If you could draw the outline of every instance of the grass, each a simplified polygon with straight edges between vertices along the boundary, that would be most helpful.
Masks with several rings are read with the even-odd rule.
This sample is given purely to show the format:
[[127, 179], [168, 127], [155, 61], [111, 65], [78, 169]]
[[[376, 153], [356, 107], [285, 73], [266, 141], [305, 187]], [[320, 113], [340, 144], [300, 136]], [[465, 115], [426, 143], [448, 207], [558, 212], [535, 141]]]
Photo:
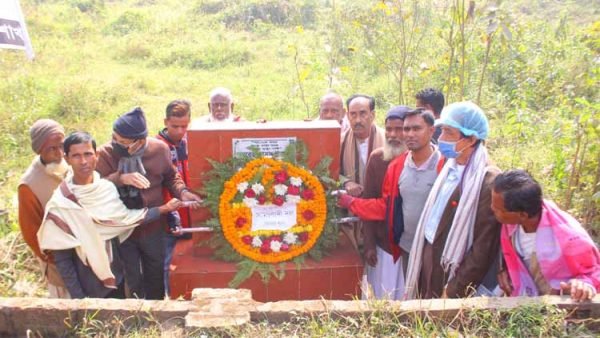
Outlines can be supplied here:
[[[392, 313], [386, 310], [383, 302], [374, 301], [372, 305], [375, 310], [372, 314], [365, 314], [354, 317], [344, 317], [333, 313], [297, 318], [290, 322], [275, 324], [262, 321], [238, 327], [225, 328], [185, 332], [181, 319], [174, 319], [165, 323], [159, 323], [150, 315], [132, 316], [125, 318], [114, 317], [109, 321], [96, 319], [94, 314], [90, 314], [81, 321], [73, 321], [69, 318], [65, 319], [65, 335], [81, 337], [189, 337], [330, 337], [375, 337], [394, 336], [427, 337], [461, 337], [466, 336], [489, 337], [589, 337], [599, 334], [600, 319], [594, 318], [582, 320], [573, 319], [567, 311], [541, 304], [520, 307], [511, 311], [494, 311], [482, 310], [461, 312], [452, 318], [435, 318], [427, 315], [418, 316], [413, 313]], [[47, 295], [36, 260], [31, 257], [29, 250], [19, 234], [14, 232], [0, 238], [0, 287], [6, 297], [43, 297]]]
[[236, 327], [208, 329], [196, 329], [184, 330], [180, 322], [159, 323], [149, 318], [130, 317], [122, 319], [114, 317], [109, 321], [99, 321], [92, 314], [82, 321], [68, 328], [67, 335], [82, 337], [94, 336], [99, 337], [282, 337], [389, 337], [393, 336], [406, 337], [591, 337], [599, 333], [585, 327], [600, 324], [599, 319], [589, 319], [583, 322], [567, 319], [568, 313], [553, 306], [535, 305], [517, 308], [510, 311], [489, 311], [477, 310], [460, 313], [453, 318], [444, 319], [410, 313], [390, 313], [382, 307], [373, 313], [349, 317], [328, 313], [316, 316], [298, 317], [292, 321], [276, 324], [260, 321]]

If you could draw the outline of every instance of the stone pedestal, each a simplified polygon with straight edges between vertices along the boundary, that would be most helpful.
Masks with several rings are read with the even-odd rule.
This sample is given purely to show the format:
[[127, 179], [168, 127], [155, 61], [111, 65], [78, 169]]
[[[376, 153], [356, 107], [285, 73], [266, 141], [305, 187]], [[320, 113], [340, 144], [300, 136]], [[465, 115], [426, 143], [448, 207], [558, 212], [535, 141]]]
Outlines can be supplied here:
[[[195, 121], [188, 131], [189, 162], [191, 182], [191, 189], [198, 190], [202, 187], [202, 174], [212, 168], [207, 159], [223, 162], [232, 156], [234, 140], [292, 138], [305, 143], [309, 150], [308, 166], [313, 167], [326, 155], [334, 159], [330, 167], [331, 176], [336, 179], [339, 173], [340, 127], [336, 121], [315, 121], [309, 122], [285, 121], [261, 123], [246, 122], [232, 123], [200, 123]], [[308, 258], [300, 270], [292, 263], [287, 264], [285, 278], [281, 281], [273, 277], [268, 284], [264, 284], [257, 273], [239, 287], [251, 289], [255, 301], [266, 301], [314, 299], [350, 299], [360, 295], [359, 285], [362, 274], [362, 263], [358, 254], [345, 239], [341, 238], [339, 247], [319, 263]], [[213, 260], [211, 249], [200, 245], [203, 240], [210, 238], [210, 233], [194, 233], [192, 240], [178, 241], [172, 261], [171, 284], [171, 297], [183, 296], [189, 299], [193, 288], [225, 288], [236, 273], [236, 264]], [[192, 226], [199, 226], [211, 216], [207, 209], [192, 211]]]

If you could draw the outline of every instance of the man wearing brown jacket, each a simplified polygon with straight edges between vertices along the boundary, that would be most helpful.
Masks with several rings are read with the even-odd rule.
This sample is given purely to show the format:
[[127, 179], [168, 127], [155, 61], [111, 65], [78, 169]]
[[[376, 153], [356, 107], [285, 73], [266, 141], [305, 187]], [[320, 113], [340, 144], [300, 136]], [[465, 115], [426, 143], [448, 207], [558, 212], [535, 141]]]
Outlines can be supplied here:
[[[365, 262], [369, 265], [365, 267], [368, 282], [376, 299], [386, 298], [399, 299], [393, 295], [397, 290], [402, 293], [403, 289], [398, 290], [397, 283], [404, 284], [402, 272], [397, 263], [393, 261], [385, 223], [381, 221], [363, 221], [364, 243], [364, 250]], [[382, 194], [382, 185], [387, 168], [391, 161], [404, 152], [406, 148], [403, 139], [403, 121], [406, 113], [412, 109], [405, 106], [395, 106], [387, 112], [385, 123], [385, 143], [383, 147], [374, 150], [369, 157], [366, 168], [363, 198], [380, 198]], [[367, 295], [363, 291], [363, 297]]]
[[59, 185], [65, 176], [68, 166], [64, 160], [63, 155], [64, 128], [54, 120], [48, 119], [40, 119], [34, 123], [30, 129], [31, 143], [32, 149], [37, 155], [21, 179], [18, 188], [18, 214], [19, 224], [24, 240], [39, 260], [47, 280], [49, 296], [53, 298], [70, 298], [68, 290], [64, 287], [64, 283], [57, 270], [52, 257], [41, 252], [36, 235], [42, 223], [45, 207], [53, 192]]
[[500, 173], [498, 168], [490, 166], [486, 148], [483, 143], [488, 134], [488, 121], [480, 107], [470, 102], [458, 102], [445, 107], [436, 123], [442, 130], [438, 143], [441, 154], [448, 160], [437, 178], [428, 197], [418, 224], [410, 254], [405, 296], [409, 299], [415, 298], [464, 297], [473, 293], [482, 283], [486, 275], [495, 275], [494, 262], [498, 255], [500, 231], [500, 224], [495, 218], [490, 206], [493, 179]]
[[[184, 201], [200, 201], [199, 197], [188, 191], [183, 181], [172, 164], [168, 147], [158, 139], [149, 138], [144, 113], [139, 107], [117, 118], [113, 126], [113, 140], [99, 148], [97, 170], [101, 176], [110, 180], [117, 186], [120, 197], [128, 208], [133, 209], [158, 207], [163, 204], [162, 188], [166, 187], [174, 197]], [[125, 272], [125, 280], [131, 297], [154, 299], [162, 299], [165, 295], [163, 279], [165, 220], [163, 216], [159, 220], [137, 227], [132, 234], [118, 249], [123, 260]]]

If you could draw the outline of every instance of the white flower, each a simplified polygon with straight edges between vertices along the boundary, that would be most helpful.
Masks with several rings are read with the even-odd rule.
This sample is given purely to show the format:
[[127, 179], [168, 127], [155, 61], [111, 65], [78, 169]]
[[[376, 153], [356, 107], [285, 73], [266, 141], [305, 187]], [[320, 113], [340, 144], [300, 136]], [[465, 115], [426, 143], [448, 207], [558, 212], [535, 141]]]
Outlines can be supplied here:
[[286, 202], [289, 203], [296, 204], [300, 202], [301, 201], [301, 197], [296, 195], [286, 195]]
[[290, 180], [291, 185], [298, 187], [300, 187], [302, 184], [302, 179], [299, 177], [291, 177]]
[[252, 185], [252, 190], [257, 194], [255, 195], [259, 195], [265, 191], [265, 189], [263, 185], [259, 183], [256, 183]]
[[261, 247], [262, 245], [262, 241], [259, 236], [254, 236], [252, 240], [252, 246], [255, 247]]
[[241, 193], [243, 194], [247, 189], [249, 184], [247, 183], [249, 182], [242, 182], [237, 184], [237, 190]]
[[291, 232], [288, 232], [284, 235], [283, 240], [284, 242], [291, 245], [296, 243], [298, 236], [295, 234]]
[[276, 240], [270, 242], [270, 249], [274, 252], [279, 252], [281, 248], [282, 244], [282, 243]]
[[276, 195], [285, 195], [285, 194], [287, 191], [287, 186], [282, 184], [278, 184], [274, 186], [274, 188]]
[[243, 203], [248, 207], [250, 208], [254, 207], [259, 204], [258, 203], [257, 199], [255, 198], [244, 197], [243, 199]]

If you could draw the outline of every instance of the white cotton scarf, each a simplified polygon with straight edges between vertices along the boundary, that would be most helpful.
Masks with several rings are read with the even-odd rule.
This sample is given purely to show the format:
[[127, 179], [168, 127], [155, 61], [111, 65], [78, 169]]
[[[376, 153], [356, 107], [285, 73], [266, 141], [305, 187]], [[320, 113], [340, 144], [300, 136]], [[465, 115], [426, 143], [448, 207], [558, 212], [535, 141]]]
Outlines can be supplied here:
[[57, 250], [74, 249], [83, 263], [89, 266], [106, 287], [114, 287], [114, 276], [111, 270], [112, 251], [109, 241], [117, 236], [121, 243], [129, 237], [135, 227], [141, 224], [147, 214], [147, 208], [141, 209], [127, 209], [119, 197], [116, 187], [109, 181], [100, 178], [98, 173], [94, 172], [94, 182], [86, 185], [74, 185], [70, 173], [63, 183], [74, 196], [77, 201], [70, 199], [60, 185], [54, 192], [46, 207], [44, 219], [37, 235], [41, 250]]
[[[455, 215], [445, 244], [440, 263], [449, 276], [448, 281], [453, 278], [466, 252], [471, 248], [473, 241], [473, 232], [481, 188], [487, 170], [488, 156], [486, 148], [481, 143], [473, 153], [465, 170], [462, 182], [462, 191]], [[448, 159], [436, 180], [426, 202], [417, 227], [415, 237], [409, 257], [405, 291], [405, 299], [412, 299], [416, 297], [417, 286], [422, 265], [422, 258], [425, 239], [424, 230], [431, 213], [436, 198], [448, 174], [449, 167], [455, 165], [455, 159]]]

